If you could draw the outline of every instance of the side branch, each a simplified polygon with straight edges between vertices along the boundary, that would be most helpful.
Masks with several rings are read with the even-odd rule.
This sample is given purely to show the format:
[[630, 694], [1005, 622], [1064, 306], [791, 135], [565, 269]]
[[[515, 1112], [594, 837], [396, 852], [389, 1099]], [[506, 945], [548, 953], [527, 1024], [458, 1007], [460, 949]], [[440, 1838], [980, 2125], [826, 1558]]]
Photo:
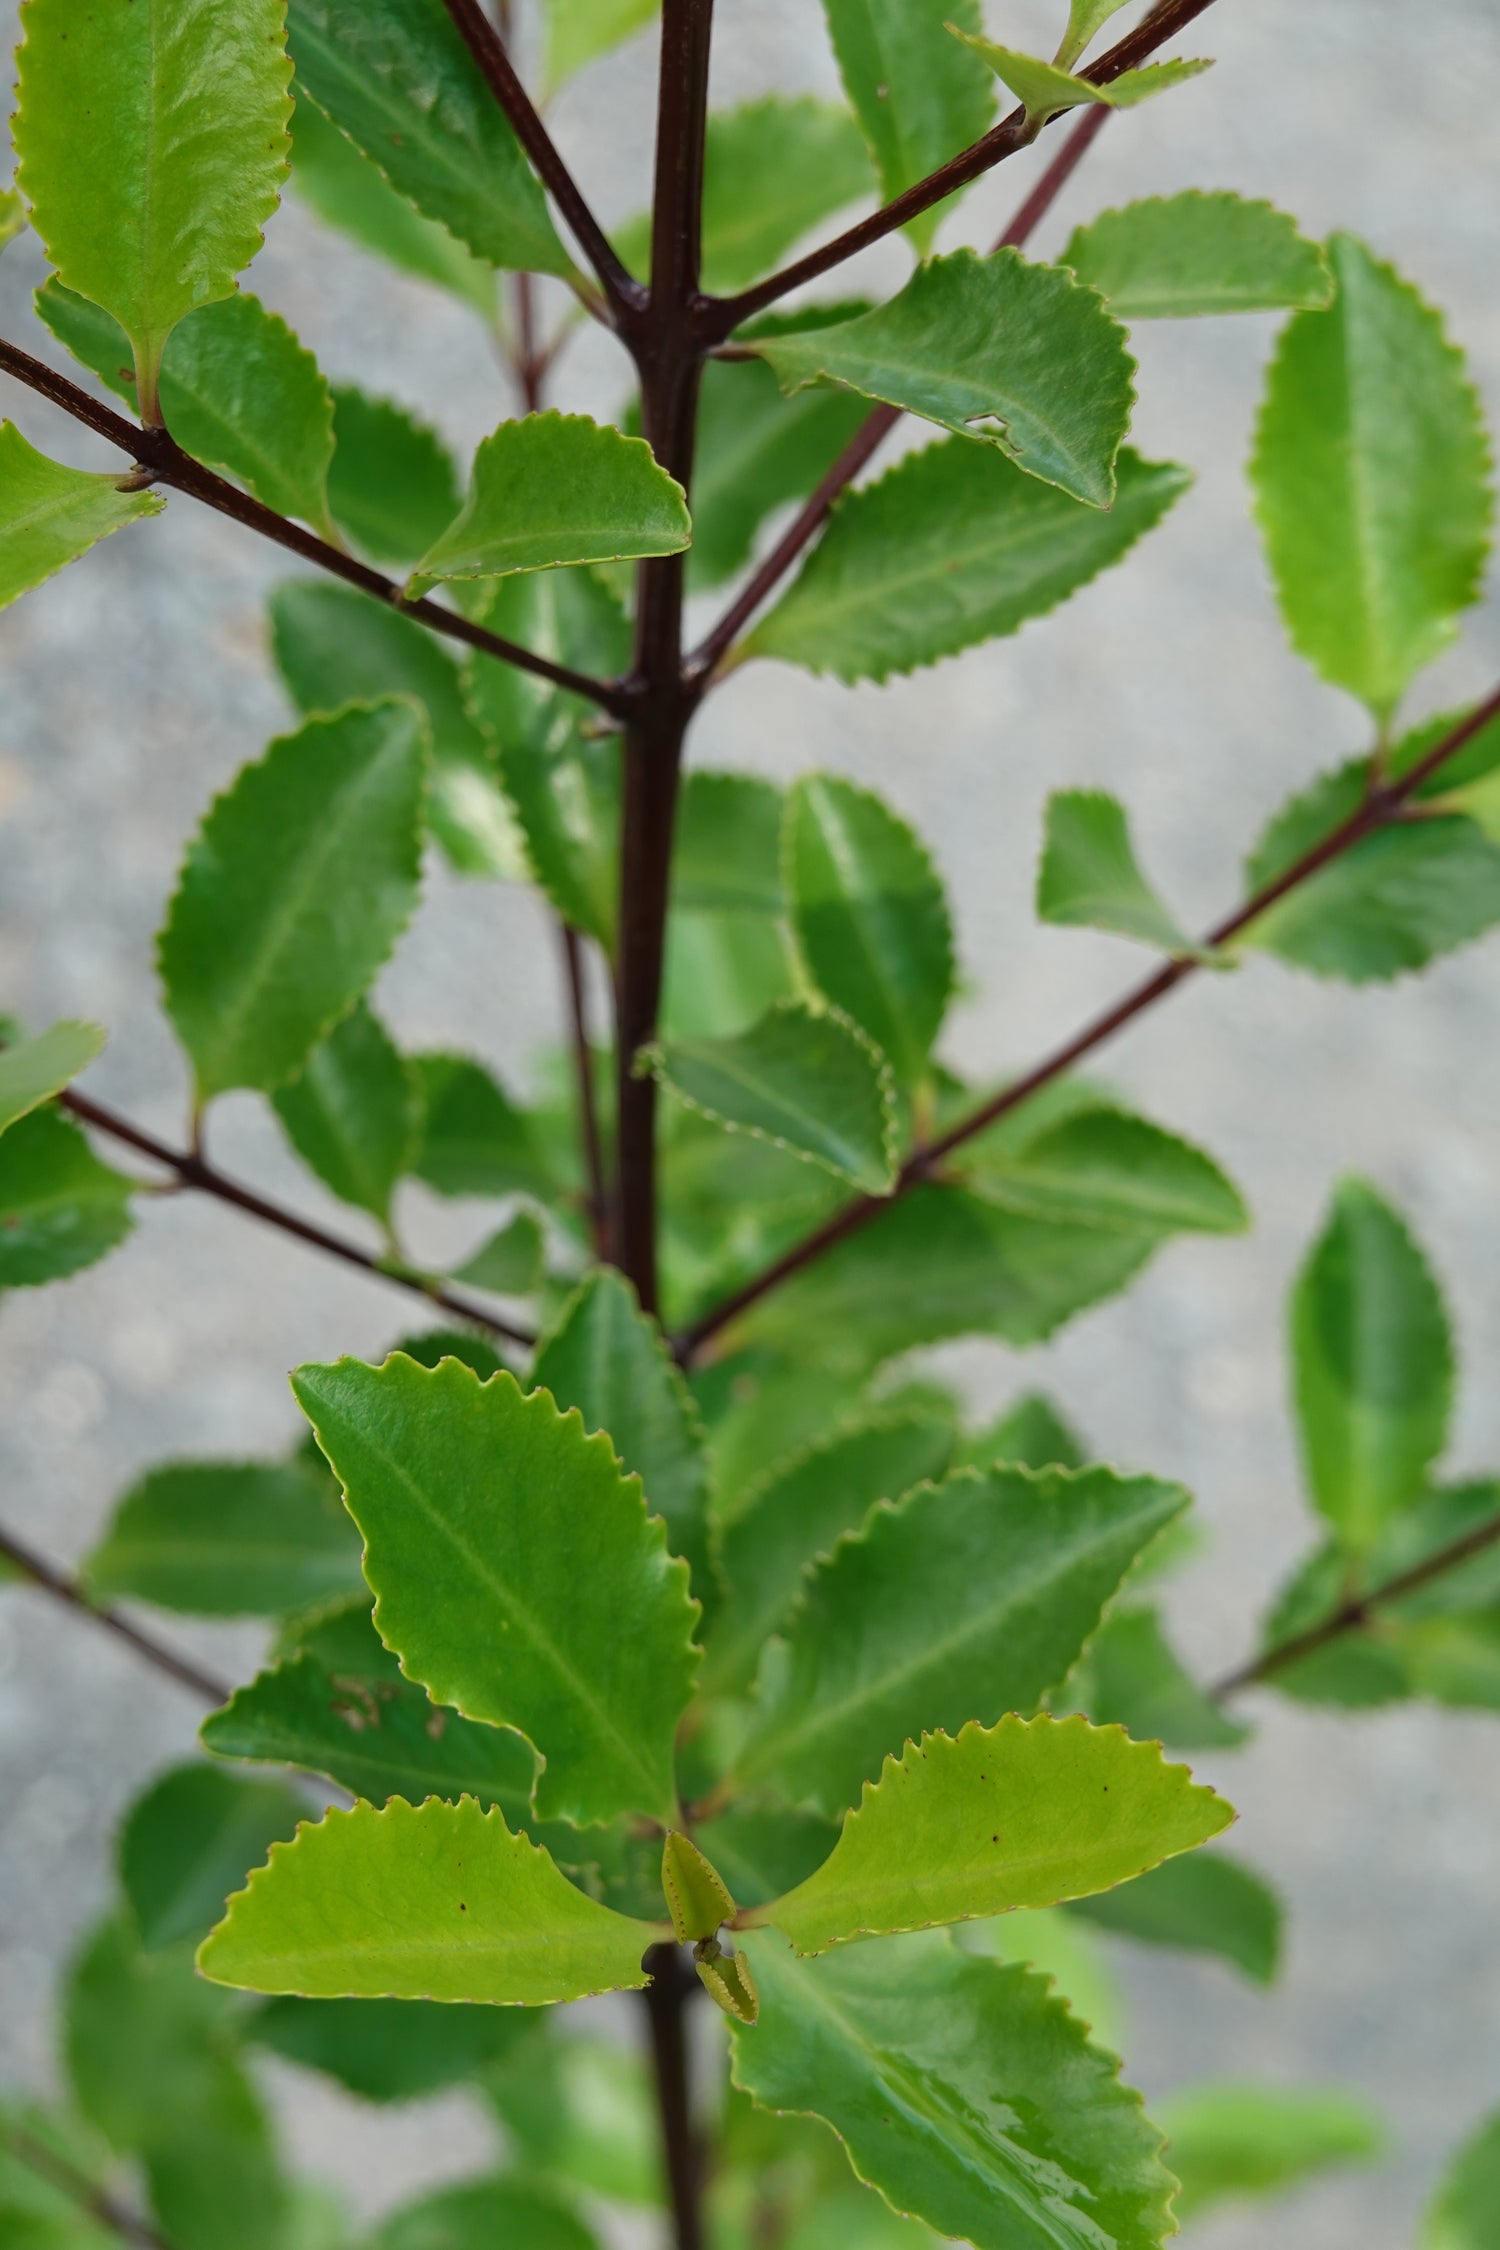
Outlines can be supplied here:
[[94, 1604], [79, 1578], [52, 1566], [9, 1532], [0, 1527], [0, 1556], [26, 1580], [115, 1635], [164, 1674], [215, 1708], [229, 1700], [233, 1689], [153, 1637], [112, 1607]]
[[598, 681], [517, 645], [426, 598], [408, 602], [392, 580], [274, 511], [196, 461], [179, 447], [165, 429], [141, 427], [99, 402], [75, 384], [9, 342], [0, 339], [0, 368], [124, 451], [158, 481], [235, 520], [442, 635], [452, 638], [581, 696], [620, 717], [630, 708], [630, 696], [617, 684]]
[[415, 1271], [393, 1266], [352, 1241], [305, 1219], [232, 1180], [198, 1154], [174, 1148], [93, 1099], [70, 1089], [60, 1094], [58, 1103], [85, 1125], [103, 1133], [168, 1169], [184, 1188], [202, 1192], [351, 1266], [410, 1292], [466, 1322], [528, 1349], [537, 1341], [532, 1333], [499, 1317], [469, 1297]]
[[626, 325], [645, 303], [645, 291], [625, 267], [604, 232], [510, 62], [504, 42], [476, 0], [444, 0], [447, 10], [522, 146], [582, 248], [622, 325]]
[[[703, 329], [710, 342], [722, 341], [739, 325], [786, 294], [822, 276], [895, 231], [1031, 143], [1044, 127], [1028, 120], [1024, 107], [1017, 107], [981, 139], [830, 242], [736, 296], [713, 300], [703, 309]], [[1163, 0], [1136, 29], [1080, 75], [1102, 86], [1136, 67], [1212, 5], [1212, 0]]]
[[45, 2144], [23, 2126], [7, 2120], [0, 2128], [0, 2143], [16, 2161], [72, 2199], [84, 2213], [139, 2250], [172, 2250], [172, 2245], [148, 2221], [105, 2190], [97, 2187], [65, 2157]]
[[[907, 1158], [888, 1197], [856, 1197], [769, 1266], [679, 1334], [673, 1345], [680, 1362], [689, 1363], [700, 1347], [765, 1296], [881, 1215], [894, 1201], [935, 1176], [944, 1157], [1026, 1103], [1202, 968], [1197, 956], [1173, 958], [1030, 1071]], [[1427, 781], [1500, 714], [1499, 686], [1403, 775], [1371, 790], [1354, 814], [1213, 928], [1202, 941], [1206, 953], [1229, 943], [1262, 915], [1364, 839], [1390, 824]]]

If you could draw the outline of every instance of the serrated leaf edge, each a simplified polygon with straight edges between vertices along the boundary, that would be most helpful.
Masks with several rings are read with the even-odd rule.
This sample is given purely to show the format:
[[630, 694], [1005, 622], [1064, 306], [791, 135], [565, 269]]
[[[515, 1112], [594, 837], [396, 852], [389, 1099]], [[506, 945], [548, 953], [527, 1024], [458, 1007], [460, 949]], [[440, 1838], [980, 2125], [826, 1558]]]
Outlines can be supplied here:
[[[1192, 188], [1174, 193], [1134, 198], [1123, 204], [1107, 207], [1076, 226], [1057, 262], [1071, 269], [1070, 254], [1079, 238], [1088, 234], [1099, 221], [1120, 217], [1137, 210], [1160, 209], [1188, 203], [1198, 206], [1233, 204], [1237, 209], [1251, 209], [1270, 214], [1288, 225], [1298, 249], [1312, 250], [1327, 284], [1327, 293], [1321, 301], [1288, 307], [1291, 312], [1325, 310], [1332, 304], [1337, 286], [1323, 244], [1303, 234], [1294, 216], [1284, 211], [1268, 198], [1245, 196], [1233, 190], [1212, 190]], [[1281, 309], [1275, 306], [1255, 309]]]

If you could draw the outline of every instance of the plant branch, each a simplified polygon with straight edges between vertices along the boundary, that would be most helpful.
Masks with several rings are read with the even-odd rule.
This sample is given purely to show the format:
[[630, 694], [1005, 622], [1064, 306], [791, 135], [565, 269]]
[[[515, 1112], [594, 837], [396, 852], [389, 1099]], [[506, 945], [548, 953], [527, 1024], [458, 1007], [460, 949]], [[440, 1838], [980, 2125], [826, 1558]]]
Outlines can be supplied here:
[[675, 2222], [678, 2250], [701, 2250], [703, 2240], [699, 2210], [702, 2176], [702, 2153], [691, 2122], [690, 2083], [685, 2033], [688, 2009], [699, 1988], [696, 1975], [675, 1943], [667, 1942], [651, 1946], [644, 1961], [653, 1979], [642, 1994], [648, 2017], [667, 2188]]
[[532, 164], [580, 244], [622, 326], [635, 318], [644, 305], [645, 293], [615, 252], [510, 62], [504, 41], [475, 0], [444, 0], [447, 10]]
[[145, 1632], [114, 1608], [93, 1602], [80, 1579], [55, 1567], [6, 1530], [0, 1528], [0, 1556], [30, 1582], [114, 1634], [165, 1675], [216, 1708], [229, 1700], [233, 1689]]
[[1288, 1638], [1218, 1681], [1208, 1692], [1217, 1700], [1269, 1680], [1294, 1663], [1318, 1652], [1345, 1634], [1366, 1627], [1375, 1612], [1424, 1587], [1500, 1542], [1500, 1519], [1498, 1515], [1362, 1595], [1349, 1598], [1320, 1623]]
[[123, 450], [157, 482], [180, 491], [253, 530], [433, 630], [578, 694], [620, 717], [628, 710], [631, 698], [617, 683], [597, 681], [511, 642], [430, 599], [406, 600], [396, 583], [287, 518], [280, 515], [196, 461], [179, 447], [164, 428], [144, 428], [100, 403], [76, 385], [7, 341], [0, 340], [0, 369]]
[[396, 1267], [344, 1237], [335, 1234], [230, 1179], [196, 1151], [176, 1149], [95, 1100], [70, 1089], [58, 1096], [60, 1105], [85, 1124], [167, 1168], [183, 1187], [202, 1192], [343, 1262], [419, 1296], [468, 1323], [528, 1348], [537, 1341], [533, 1335], [435, 1279]]
[[[688, 659], [688, 676], [705, 688], [744, 628], [818, 533], [837, 500], [866, 466], [887, 435], [903, 419], [903, 410], [887, 404], [874, 408], [731, 605]], [[1073, 127], [1057, 153], [994, 246], [1022, 246], [1052, 206], [1111, 113], [1103, 107], [1090, 109]]]
[[[703, 330], [711, 342], [721, 341], [746, 320], [790, 292], [818, 278], [890, 234], [1035, 140], [1043, 127], [1029, 120], [1024, 106], [1016, 108], [981, 139], [830, 242], [736, 296], [712, 300], [702, 315]], [[1212, 5], [1212, 0], [1162, 0], [1136, 29], [1080, 75], [1103, 86], [1141, 63]]]
[[13, 2158], [71, 2198], [82, 2210], [140, 2250], [173, 2250], [173, 2246], [151, 2223], [88, 2179], [83, 2172], [20, 2125], [7, 2120], [0, 2128], [0, 2135]]
[[[888, 1197], [856, 1197], [774, 1262], [682, 1331], [673, 1344], [679, 1360], [688, 1364], [698, 1350], [744, 1311], [886, 1211], [894, 1201], [934, 1176], [943, 1159], [1056, 1081], [1202, 968], [1205, 961], [1196, 955], [1173, 958], [1032, 1069], [907, 1158]], [[1398, 779], [1379, 783], [1345, 821], [1216, 925], [1201, 942], [1204, 955], [1230, 943], [1265, 912], [1364, 839], [1398, 819], [1411, 798], [1476, 735], [1500, 715], [1499, 686]]]

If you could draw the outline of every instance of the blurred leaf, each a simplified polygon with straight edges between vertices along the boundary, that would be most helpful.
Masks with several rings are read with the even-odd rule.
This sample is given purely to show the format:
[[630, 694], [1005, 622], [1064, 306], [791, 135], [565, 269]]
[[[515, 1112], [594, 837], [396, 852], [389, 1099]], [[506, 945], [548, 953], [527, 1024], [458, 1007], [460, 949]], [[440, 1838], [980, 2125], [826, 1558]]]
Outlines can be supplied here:
[[757, 1021], [770, 1006], [796, 990], [786, 923], [781, 864], [782, 793], [769, 781], [741, 774], [697, 770], [687, 775], [680, 802], [673, 870], [662, 1031], [668, 1039], [731, 1037]]
[[190, 1614], [228, 1616], [274, 1615], [360, 1587], [360, 1539], [333, 1486], [294, 1463], [239, 1463], [205, 1461], [173, 1463], [146, 1473], [121, 1500], [104, 1538], [84, 1564], [90, 1594], [103, 1601], [126, 1594]]
[[386, 2104], [416, 2099], [469, 2079], [519, 2046], [529, 2046], [537, 2026], [534, 2016], [490, 2007], [428, 2001], [322, 2000], [282, 1997], [268, 2001], [249, 2018], [249, 2039], [292, 2063], [320, 2071], [365, 2100]]
[[708, 117], [703, 209], [703, 286], [713, 294], [728, 295], [743, 289], [781, 263], [802, 238], [849, 203], [868, 196], [874, 184], [865, 142], [854, 118], [842, 107], [813, 100], [772, 96]]
[[556, 1196], [558, 1184], [527, 1112], [515, 1105], [483, 1065], [463, 1055], [427, 1053], [410, 1058], [423, 1094], [423, 1133], [413, 1172], [441, 1196], [501, 1197], [515, 1193], [532, 1194], [547, 1202]]
[[787, 397], [764, 361], [710, 361], [705, 365], [698, 423], [694, 475], [694, 537], [687, 564], [689, 583], [698, 592], [720, 584], [749, 561], [757, 530], [774, 510], [809, 494], [858, 430], [870, 408], [862, 399], [845, 391], [809, 389]]
[[1383, 2152], [1384, 2126], [1369, 2104], [1353, 2094], [1310, 2087], [1280, 2088], [1248, 2083], [1198, 2086], [1156, 2103], [1157, 2116], [1168, 2137], [1165, 2157], [1182, 2182], [1177, 2209], [1189, 2217], [1226, 2198], [1271, 2195], [1339, 2164], [1370, 2160]]
[[548, 84], [553, 87], [597, 56], [622, 42], [656, 15], [659, 0], [544, 0]]
[[72, 1274], [96, 1262], [125, 1239], [132, 1225], [130, 1201], [136, 1183], [100, 1162], [80, 1128], [53, 1107], [41, 1107], [22, 1118], [0, 1137], [0, 1290], [43, 1284]]
[[1493, 2250], [1495, 2215], [1500, 2208], [1500, 2115], [1487, 2121], [1460, 2150], [1426, 2216], [1420, 2239], [1420, 2250]]
[[299, 1075], [274, 1092], [272, 1102], [294, 1148], [337, 1197], [389, 1223], [394, 1186], [409, 1168], [420, 1126], [419, 1096], [411, 1073], [379, 1020], [362, 1000], [309, 1055]]
[[159, 514], [166, 503], [155, 491], [122, 489], [120, 472], [101, 474], [81, 472], [54, 462], [32, 448], [10, 422], [0, 423], [0, 610], [54, 575], [112, 533], [141, 518]]
[[134, 1801], [119, 1837], [119, 1863], [123, 1888], [136, 1917], [143, 1949], [150, 1954], [185, 1938], [201, 1939], [220, 1917], [229, 1893], [242, 1888], [249, 1868], [260, 1864], [272, 1842], [290, 1838], [308, 1811], [307, 1803], [283, 1783], [245, 1781], [199, 1761], [170, 1769]]
[[370, 2250], [489, 2250], [500, 2241], [516, 2250], [598, 2250], [596, 2239], [566, 2200], [552, 2196], [538, 2186], [504, 2177], [437, 2190], [386, 2218], [371, 2241]]
[[1072, 1910], [1106, 1930], [1147, 1943], [1221, 1956], [1263, 1986], [1274, 1982], [1279, 1964], [1283, 1915], [1279, 1899], [1260, 1877], [1223, 1853], [1206, 1851], [1174, 1859], [1113, 1890], [1079, 1900]]
[[1158, 1739], [1176, 1749], [1231, 1748], [1245, 1740], [1248, 1729], [1226, 1717], [1208, 1693], [1187, 1673], [1165, 1637], [1158, 1613], [1153, 1608], [1117, 1608], [1106, 1619], [1077, 1672], [1062, 1691], [1068, 1707], [1082, 1708], [1099, 1723], [1118, 1723], [1137, 1739]]
[[531, 1213], [523, 1210], [492, 1236], [454, 1272], [453, 1278], [501, 1296], [529, 1296], [541, 1286], [545, 1269], [545, 1233], [538, 1219]]
[[1043, 922], [1098, 928], [1150, 945], [1175, 956], [1195, 956], [1198, 951], [1141, 873], [1131, 840], [1126, 812], [1119, 800], [1102, 791], [1073, 790], [1053, 793], [1047, 801], [1045, 841], [1037, 881], [1037, 914]]
[[96, 1058], [105, 1044], [105, 1033], [95, 1025], [74, 1020], [62, 1020], [42, 1034], [0, 1047], [0, 1133], [53, 1097]]
[[1320, 248], [1300, 235], [1295, 221], [1266, 202], [1195, 190], [1170, 197], [1152, 197], [1104, 213], [1074, 231], [1060, 261], [1103, 295], [1118, 319], [1175, 318], [1282, 308], [1323, 308], [1331, 301], [1333, 282]]
[[333, 387], [335, 449], [328, 476], [329, 505], [338, 524], [377, 563], [401, 566], [413, 564], [457, 513], [461, 503], [452, 459], [435, 431], [403, 407], [350, 386]]
[[952, 1466], [986, 1469], [997, 1463], [1009, 1463], [1036, 1470], [1054, 1467], [1077, 1469], [1084, 1467], [1087, 1454], [1079, 1438], [1047, 1398], [1038, 1392], [1024, 1395], [995, 1420], [979, 1431], [960, 1439]]
[[1129, 1234], [1188, 1232], [1235, 1234], [1245, 1232], [1250, 1219], [1237, 1190], [1215, 1163], [1201, 1151], [1144, 1118], [1097, 1103], [1042, 1129], [1026, 1142], [1008, 1147], [983, 1136], [973, 1144], [969, 1166], [957, 1159], [986, 1197], [1021, 1215], [1065, 1225], [1118, 1229]]
[[[980, 29], [979, 0], [823, 0], [844, 87], [862, 129], [879, 175], [882, 201], [888, 202], [985, 134], [994, 116], [993, 82], [982, 64], [949, 36], [944, 26], [951, 18], [968, 30]], [[927, 253], [950, 200], [910, 221], [907, 230], [921, 255]]]

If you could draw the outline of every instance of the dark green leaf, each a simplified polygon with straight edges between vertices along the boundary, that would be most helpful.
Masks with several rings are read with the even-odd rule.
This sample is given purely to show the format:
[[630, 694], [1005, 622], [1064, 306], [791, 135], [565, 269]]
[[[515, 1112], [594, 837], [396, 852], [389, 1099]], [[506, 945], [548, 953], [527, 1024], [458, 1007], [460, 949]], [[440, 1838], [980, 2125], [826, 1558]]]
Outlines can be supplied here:
[[382, 2103], [417, 2099], [468, 2079], [529, 2039], [535, 2027], [532, 2017], [490, 2007], [425, 2001], [319, 2000], [285, 1997], [269, 2000], [249, 2019], [248, 2036], [257, 2044], [294, 2063], [323, 2072], [360, 2098]]
[[377, 563], [409, 566], [438, 536], [461, 506], [453, 461], [436, 433], [402, 406], [346, 385], [333, 389], [335, 449], [328, 477], [329, 506], [340, 527]]
[[786, 926], [781, 864], [782, 794], [770, 782], [746, 775], [701, 770], [688, 775], [679, 811], [662, 1022], [667, 1038], [727, 1037], [750, 1026], [771, 1006], [796, 990]]
[[1195, 190], [1169, 197], [1153, 197], [1105, 213], [1075, 230], [1060, 261], [1106, 298], [1114, 315], [1123, 320], [1184, 317], [1290, 307], [1322, 308], [1332, 299], [1332, 279], [1319, 247], [1299, 234], [1295, 221], [1266, 202]]
[[443, 1196], [501, 1197], [514, 1193], [531, 1193], [550, 1201], [558, 1186], [528, 1115], [515, 1105], [485, 1068], [468, 1057], [446, 1054], [423, 1054], [410, 1058], [423, 1095], [423, 1133], [413, 1172]]
[[369, 2250], [490, 2250], [501, 2242], [518, 2250], [599, 2250], [595, 2238], [568, 2201], [537, 2186], [506, 2177], [440, 2189], [386, 2218], [373, 2239]]
[[743, 1908], [760, 1906], [796, 1887], [826, 1860], [838, 1837], [836, 1824], [810, 1812], [759, 1808], [748, 1812], [730, 1812], [700, 1826], [698, 1833]]
[[1055, 1223], [1117, 1230], [1130, 1235], [1184, 1231], [1231, 1234], [1245, 1231], [1249, 1214], [1231, 1182], [1205, 1153], [1140, 1117], [1099, 1104], [1082, 1110], [1041, 1131], [1018, 1147], [1005, 1149], [983, 1138], [974, 1144], [971, 1176], [988, 1198], [1021, 1215]]
[[200, 1940], [221, 1916], [227, 1895], [243, 1886], [247, 1870], [263, 1861], [271, 1842], [290, 1838], [309, 1809], [284, 1783], [243, 1781], [202, 1762], [172, 1768], [133, 1804], [119, 1839], [121, 1884], [137, 1919], [142, 1945], [149, 1954], [184, 1939]]
[[1099, 1723], [1119, 1723], [1136, 1739], [1157, 1739], [1177, 1749], [1226, 1748], [1242, 1743], [1248, 1730], [1230, 1720], [1184, 1668], [1165, 1637], [1157, 1611], [1148, 1607], [1119, 1609], [1108, 1618], [1062, 1698], [1067, 1707], [1083, 1708]]
[[1088, 1457], [1080, 1439], [1047, 1398], [1037, 1392], [1023, 1395], [995, 1421], [974, 1434], [961, 1438], [952, 1465], [986, 1469], [997, 1463], [1009, 1463], [1036, 1470], [1054, 1467], [1080, 1469]]
[[44, 1033], [0, 1047], [0, 1133], [54, 1097], [102, 1051], [106, 1036], [98, 1026], [74, 1020], [62, 1020]]
[[1279, 1963], [1283, 1914], [1278, 1898], [1258, 1875], [1216, 1850], [1174, 1858], [1118, 1888], [1076, 1902], [1072, 1910], [1107, 1930], [1148, 1943], [1221, 1956], [1259, 1984], [1273, 1983]]
[[1054, 792], [1047, 801], [1045, 838], [1037, 885], [1037, 912], [1040, 920], [1063, 925], [1094, 927], [1124, 936], [1179, 956], [1198, 952], [1141, 872], [1131, 840], [1127, 815], [1119, 800], [1102, 791]]
[[833, 381], [923, 416], [966, 437], [991, 442], [1029, 474], [1095, 507], [1109, 507], [1115, 495], [1114, 461], [1130, 417], [1134, 368], [1123, 333], [1094, 291], [1081, 287], [1065, 269], [1029, 263], [1014, 249], [983, 257], [965, 249], [923, 265], [890, 303], [829, 328], [754, 340], [788, 391], [818, 380]]
[[159, 514], [165, 504], [158, 492], [122, 489], [119, 471], [106, 474], [79, 471], [52, 461], [31, 447], [12, 423], [0, 423], [0, 610], [54, 575], [110, 534], [143, 517]]
[[420, 1123], [419, 1096], [412, 1076], [382, 1024], [361, 1001], [310, 1054], [298, 1076], [273, 1093], [274, 1106], [296, 1150], [337, 1196], [388, 1223], [395, 1184], [410, 1166]]
[[1494, 2215], [1500, 2204], [1500, 2115], [1487, 2121], [1460, 2150], [1428, 2212], [1421, 2236], [1421, 2250], [1491, 2250]]
[[1243, 2084], [1200, 2085], [1157, 2104], [1158, 2119], [1168, 2135], [1165, 2157], [1181, 2181], [1178, 2210], [1189, 2217], [1226, 2198], [1272, 2195], [1335, 2165], [1369, 2160], [1382, 2153], [1386, 2137], [1380, 2118], [1362, 2098], [1339, 2091], [1308, 2087], [1275, 2087]]
[[770, 97], [708, 117], [703, 217], [703, 286], [715, 294], [733, 294], [780, 264], [803, 236], [851, 202], [869, 195], [874, 183], [860, 128], [846, 109], [812, 100]]
[[0, 1139], [0, 1289], [43, 1284], [90, 1266], [125, 1239], [131, 1228], [130, 1198], [135, 1184], [99, 1161], [81, 1130], [57, 1110], [44, 1106], [18, 1121]]
[[500, 2116], [513, 2157], [533, 2176], [551, 2177], [575, 2196], [579, 2190], [627, 2203], [659, 2205], [663, 2198], [657, 2116], [644, 2056], [611, 2040], [566, 2035], [528, 2043], [487, 2074], [485, 2091]]
[[360, 1548], [357, 1534], [328, 1479], [315, 1477], [297, 1463], [182, 1462], [150, 1471], [122, 1499], [104, 1539], [84, 1565], [89, 1588], [101, 1600], [127, 1594], [194, 1615], [273, 1615], [351, 1591], [360, 1586]]
[[955, 438], [911, 454], [876, 483], [849, 493], [835, 507], [828, 530], [781, 601], [750, 634], [744, 652], [778, 658], [851, 681], [905, 673], [986, 640], [1014, 633], [1029, 619], [1046, 614], [1116, 561], [1163, 516], [1192, 480], [1185, 469], [1145, 462], [1128, 447], [1118, 455], [1116, 500], [1108, 512], [1086, 507], [1021, 471], [996, 450]]
[[810, 492], [856, 432], [870, 409], [858, 396], [843, 391], [812, 389], [785, 396], [771, 369], [758, 359], [740, 362], [712, 361], [705, 367], [698, 422], [694, 476], [694, 540], [688, 556], [688, 581], [698, 591], [720, 584], [748, 561], [758, 528], [775, 509]]
[[[950, 37], [945, 26], [951, 19], [969, 31], [981, 28], [979, 0], [825, 0], [825, 10], [844, 86], [876, 162], [883, 202], [893, 199], [986, 132], [994, 115], [993, 81], [982, 62]], [[909, 232], [923, 254], [929, 249], [946, 206], [939, 206], [909, 223]]]

